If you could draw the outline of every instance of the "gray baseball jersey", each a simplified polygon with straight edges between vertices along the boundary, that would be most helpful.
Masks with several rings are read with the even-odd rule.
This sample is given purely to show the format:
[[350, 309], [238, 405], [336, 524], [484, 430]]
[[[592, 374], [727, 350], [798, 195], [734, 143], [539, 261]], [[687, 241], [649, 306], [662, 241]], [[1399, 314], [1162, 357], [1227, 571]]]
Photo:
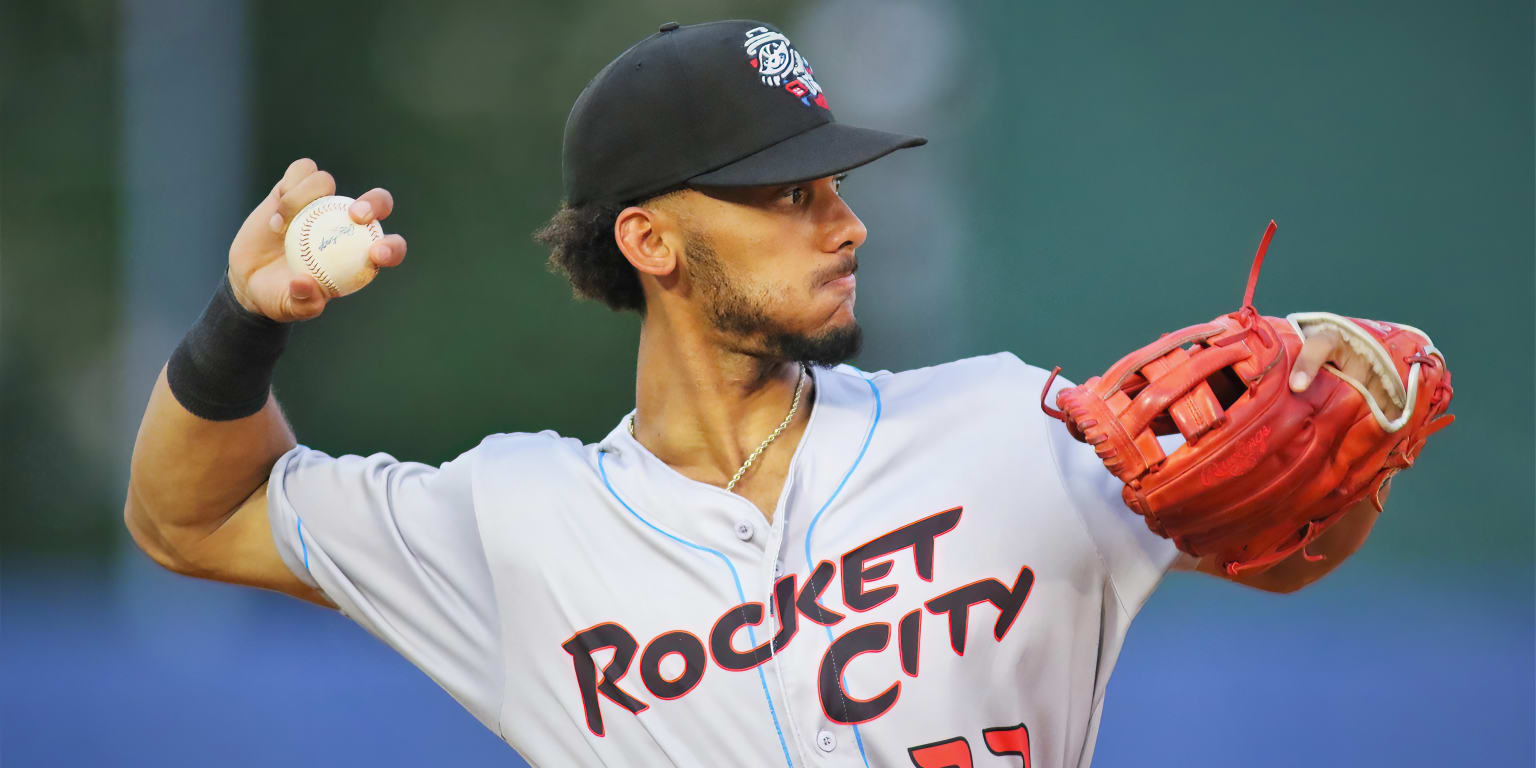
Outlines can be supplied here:
[[332, 457], [300, 445], [278, 460], [269, 479], [269, 516], [280, 553], [298, 577], [323, 591], [341, 611], [412, 661], [534, 765], [991, 766], [1085, 766], [1091, 759], [1107, 681], [1132, 618], [1170, 567], [1189, 563], [1121, 503], [1118, 484], [1088, 447], [1074, 441], [1037, 407], [1045, 373], [1005, 352], [912, 371], [865, 373], [849, 366], [813, 369], [815, 403], [771, 522], [748, 500], [676, 473], [618, 426], [596, 445], [546, 432], [494, 435], [440, 468], [380, 455]]

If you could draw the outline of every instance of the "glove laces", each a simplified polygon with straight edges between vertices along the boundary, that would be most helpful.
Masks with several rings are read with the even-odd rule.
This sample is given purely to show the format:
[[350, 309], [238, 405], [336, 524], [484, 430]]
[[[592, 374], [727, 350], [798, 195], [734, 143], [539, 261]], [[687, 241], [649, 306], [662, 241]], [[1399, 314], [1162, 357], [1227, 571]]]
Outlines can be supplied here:
[[1272, 219], [1269, 223], [1258, 247], [1249, 275], [1243, 301], [1243, 309], [1254, 310], [1252, 301], [1261, 267], [1268, 247], [1277, 228], [1276, 222]]

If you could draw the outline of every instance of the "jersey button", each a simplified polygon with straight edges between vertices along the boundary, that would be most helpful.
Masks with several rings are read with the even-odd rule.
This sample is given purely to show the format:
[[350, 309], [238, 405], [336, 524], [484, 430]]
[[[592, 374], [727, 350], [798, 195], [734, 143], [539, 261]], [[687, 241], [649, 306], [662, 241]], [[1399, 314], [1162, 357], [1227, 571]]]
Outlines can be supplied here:
[[735, 532], [739, 539], [743, 541], [748, 541], [752, 539], [755, 533], [755, 529], [751, 522], [747, 520], [739, 520], [735, 526]]
[[820, 730], [817, 735], [817, 746], [824, 752], [830, 753], [835, 750], [837, 743], [836, 737], [830, 732], [826, 730]]

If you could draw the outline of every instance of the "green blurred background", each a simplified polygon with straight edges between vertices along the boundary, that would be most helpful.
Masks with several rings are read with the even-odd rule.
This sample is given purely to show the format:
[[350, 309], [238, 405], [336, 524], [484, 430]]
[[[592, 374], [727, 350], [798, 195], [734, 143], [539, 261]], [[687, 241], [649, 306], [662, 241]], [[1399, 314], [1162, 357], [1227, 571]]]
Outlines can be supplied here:
[[1263, 225], [1280, 222], [1255, 301], [1267, 315], [1317, 309], [1410, 323], [1430, 332], [1455, 372], [1457, 420], [1401, 479], [1369, 545], [1350, 564], [1310, 590], [1280, 599], [1189, 574], [1170, 577], [1133, 629], [1106, 706], [1099, 764], [1243, 761], [1256, 765], [1531, 764], [1533, 757], [1533, 381], [1536, 198], [1533, 194], [1533, 11], [1530, 2], [1170, 3], [964, 2], [676, 2], [372, 3], [0, 0], [0, 612], [0, 749], [9, 765], [202, 764], [197, 746], [169, 747], [145, 734], [169, 712], [196, 726], [224, 765], [358, 758], [501, 765], [512, 756], [430, 684], [341, 618], [267, 594], [192, 582], [158, 571], [128, 543], [119, 520], [133, 435], [155, 374], [219, 280], [231, 235], [295, 157], [310, 156], [337, 177], [342, 195], [386, 185], [398, 203], [385, 228], [410, 240], [407, 263], [297, 330], [275, 388], [302, 441], [332, 453], [381, 451], [436, 464], [496, 432], [549, 429], [595, 441], [631, 407], [637, 319], [573, 300], [528, 234], [558, 207], [561, 129], [570, 104], [591, 74], [662, 21], [749, 17], [778, 23], [809, 57], [840, 120], [929, 136], [931, 143], [854, 172], [844, 192], [872, 233], [861, 253], [862, 368], [895, 370], [1005, 349], [1081, 381], [1155, 334], [1235, 308]]

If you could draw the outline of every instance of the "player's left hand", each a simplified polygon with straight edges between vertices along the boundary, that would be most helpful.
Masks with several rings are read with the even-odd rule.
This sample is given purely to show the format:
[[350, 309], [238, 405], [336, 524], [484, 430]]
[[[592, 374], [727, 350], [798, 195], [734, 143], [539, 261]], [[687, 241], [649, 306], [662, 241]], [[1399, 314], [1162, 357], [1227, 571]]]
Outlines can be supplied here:
[[1337, 331], [1324, 329], [1306, 338], [1291, 373], [1290, 383], [1291, 391], [1299, 393], [1305, 391], [1316, 378], [1323, 365], [1330, 364], [1352, 378], [1366, 385], [1389, 420], [1396, 420], [1403, 410], [1396, 405], [1367, 358], [1355, 350], [1341, 338]]

